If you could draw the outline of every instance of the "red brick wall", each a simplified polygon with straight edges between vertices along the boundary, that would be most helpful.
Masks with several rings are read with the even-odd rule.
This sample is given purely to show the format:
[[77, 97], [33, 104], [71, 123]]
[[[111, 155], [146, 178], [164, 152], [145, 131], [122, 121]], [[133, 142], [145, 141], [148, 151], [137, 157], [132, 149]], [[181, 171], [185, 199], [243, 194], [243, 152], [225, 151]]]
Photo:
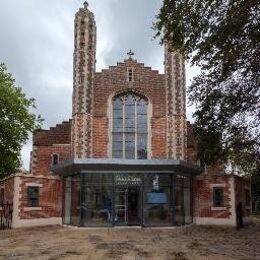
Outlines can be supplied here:
[[[57, 217], [61, 217], [62, 209], [62, 185], [61, 181], [57, 179], [37, 178], [24, 177], [20, 177], [21, 181], [20, 186], [19, 210], [19, 217], [22, 219], [45, 218]], [[25, 211], [24, 208], [28, 207], [27, 188], [26, 183], [33, 183], [42, 184], [42, 187], [39, 187], [39, 206], [43, 209], [35, 211]]]
[[8, 202], [12, 203], [13, 202], [14, 190], [14, 177], [9, 177], [11, 178], [8, 178], [2, 181], [0, 181], [0, 189], [3, 188], [4, 188], [4, 202]]
[[[118, 63], [117, 66], [110, 67], [95, 75], [94, 96], [93, 145], [93, 158], [107, 158], [110, 147], [108, 147], [109, 137], [108, 139], [109, 131], [109, 114], [108, 116], [109, 101], [111, 97], [117, 94], [129, 91], [130, 89], [144, 95], [148, 98], [152, 105], [151, 132], [151, 146], [152, 158], [166, 158], [166, 105], [165, 82], [165, 76], [160, 74], [156, 71], [144, 66], [145, 65], [132, 60], [125, 60], [125, 63]], [[134, 78], [134, 82], [127, 82], [127, 68], [129, 67], [133, 68]]]
[[[212, 166], [206, 166], [206, 172], [194, 178], [194, 183], [193, 192], [194, 196], [193, 199], [194, 217], [200, 217], [223, 218], [227, 218], [231, 215], [230, 194], [230, 185], [229, 180], [230, 176], [224, 175], [224, 168], [222, 163], [219, 163]], [[194, 131], [192, 124], [188, 122], [187, 127], [187, 158], [189, 163], [193, 164], [197, 164], [198, 160], [197, 155], [197, 143]], [[224, 191], [224, 205], [226, 208], [226, 210], [212, 210], [213, 204], [213, 189], [212, 184], [225, 184]]]
[[[229, 218], [231, 214], [230, 195], [230, 189], [229, 176], [225, 176], [220, 174], [209, 174], [207, 175], [197, 176], [199, 177], [195, 178], [194, 185], [194, 217], [201, 217], [222, 218]], [[224, 191], [224, 204], [225, 210], [212, 210], [213, 204], [213, 188], [210, 184], [225, 184]]]
[[67, 122], [60, 124], [55, 127], [52, 127], [48, 130], [39, 130], [34, 132], [33, 137], [33, 151], [31, 155], [32, 156], [31, 163], [31, 173], [36, 176], [49, 176], [52, 162], [52, 154], [58, 154], [59, 158], [59, 162], [67, 160], [71, 158], [71, 121]]

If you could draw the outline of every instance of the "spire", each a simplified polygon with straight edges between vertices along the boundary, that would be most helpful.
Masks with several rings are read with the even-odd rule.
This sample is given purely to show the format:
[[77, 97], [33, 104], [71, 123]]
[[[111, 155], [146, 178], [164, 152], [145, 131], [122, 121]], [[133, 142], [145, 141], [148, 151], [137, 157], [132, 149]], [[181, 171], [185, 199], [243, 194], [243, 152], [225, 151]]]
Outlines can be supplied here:
[[83, 4], [84, 8], [87, 9], [88, 9], [89, 4], [88, 3], [86, 0]]

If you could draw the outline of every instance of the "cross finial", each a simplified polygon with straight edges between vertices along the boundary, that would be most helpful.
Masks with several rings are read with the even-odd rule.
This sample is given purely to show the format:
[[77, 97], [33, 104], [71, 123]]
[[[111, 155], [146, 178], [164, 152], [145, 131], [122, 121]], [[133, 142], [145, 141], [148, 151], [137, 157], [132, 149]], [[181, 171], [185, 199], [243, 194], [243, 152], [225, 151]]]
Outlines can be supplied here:
[[89, 5], [87, 1], [86, 0], [83, 4], [86, 9], [87, 9]]
[[130, 51], [126, 53], [128, 54], [126, 55], [129, 55], [129, 59], [132, 60], [132, 56], [136, 54], [135, 53], [134, 54], [130, 48]]

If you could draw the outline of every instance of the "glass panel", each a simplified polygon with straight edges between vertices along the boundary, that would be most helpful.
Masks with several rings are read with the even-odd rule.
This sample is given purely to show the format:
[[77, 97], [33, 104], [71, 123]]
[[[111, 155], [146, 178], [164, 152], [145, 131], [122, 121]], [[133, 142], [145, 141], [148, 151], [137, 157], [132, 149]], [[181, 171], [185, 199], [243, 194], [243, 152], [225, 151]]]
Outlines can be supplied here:
[[113, 116], [114, 120], [115, 118], [119, 118], [122, 119], [123, 117], [123, 112], [122, 108], [120, 109], [113, 109]]
[[185, 224], [191, 224], [192, 222], [191, 205], [191, 192], [190, 188], [184, 188], [184, 206], [185, 220]]
[[142, 195], [140, 190], [142, 183], [142, 175], [136, 174], [116, 174], [115, 177], [115, 226], [130, 225], [141, 225], [142, 207]]
[[38, 207], [39, 205], [39, 187], [28, 187], [28, 207]]
[[113, 133], [113, 139], [112, 156], [114, 158], [123, 158], [123, 133]]
[[135, 136], [136, 135], [127, 133], [126, 135], [125, 133], [125, 159], [135, 159]]
[[113, 144], [113, 151], [119, 151], [117, 150], [122, 151], [123, 149], [123, 142], [118, 142], [114, 141]]
[[147, 134], [144, 134], [140, 135], [140, 133], [137, 137], [137, 153], [138, 159], [147, 159]]
[[223, 207], [224, 205], [224, 198], [223, 194], [224, 190], [222, 187], [214, 187], [213, 190], [213, 203], [214, 207]]
[[175, 221], [176, 225], [183, 225], [184, 223], [184, 211], [183, 204], [184, 206], [183, 184], [183, 177], [181, 176], [176, 176], [175, 179], [175, 200]]
[[147, 102], [145, 100], [141, 99], [142, 100], [138, 101], [137, 106], [137, 114], [139, 115], [143, 114], [141, 115], [146, 115], [147, 113]]
[[130, 94], [131, 95], [128, 95], [126, 96], [125, 105], [135, 105], [135, 97], [134, 96]]
[[127, 188], [123, 187], [117, 187], [115, 193], [115, 225], [127, 225], [128, 220], [127, 209], [127, 202], [128, 192]]
[[111, 174], [107, 174], [103, 173], [104, 174], [98, 173], [92, 173], [90, 174], [86, 174], [84, 175], [84, 179], [85, 185], [97, 185], [106, 183], [111, 184], [113, 183], [113, 176]]
[[77, 226], [81, 225], [80, 224], [80, 177], [76, 176], [73, 176], [71, 180], [71, 224]]
[[113, 132], [122, 132], [123, 130], [123, 121], [124, 120], [120, 119], [115, 118], [114, 120], [113, 118]]
[[112, 184], [113, 178], [112, 174], [101, 174], [95, 173], [97, 174], [87, 174], [83, 176], [82, 193], [81, 210], [82, 208], [82, 226], [112, 226]]
[[64, 202], [63, 223], [68, 225], [71, 224], [71, 177], [66, 177], [64, 180]]
[[121, 150], [119, 151], [113, 151], [112, 157], [115, 158], [119, 158], [117, 159], [123, 158], [123, 151]]
[[148, 226], [164, 226], [164, 225], [168, 226], [172, 224], [172, 211], [170, 198], [171, 190], [171, 186], [170, 175], [164, 174], [145, 174], [144, 191], [144, 224]]
[[137, 131], [140, 133], [147, 133], [147, 116], [145, 115], [138, 115], [137, 118]]
[[123, 103], [121, 98], [116, 98], [113, 102], [113, 109], [122, 109]]
[[135, 132], [135, 119], [133, 118], [126, 118], [125, 121], [125, 132]]
[[83, 212], [82, 217], [82, 225], [85, 226], [108, 226], [112, 224], [112, 188], [104, 185], [99, 185], [101, 186], [88, 186], [84, 187], [83, 195], [82, 208]]
[[122, 142], [123, 140], [123, 133], [113, 133], [113, 142]]

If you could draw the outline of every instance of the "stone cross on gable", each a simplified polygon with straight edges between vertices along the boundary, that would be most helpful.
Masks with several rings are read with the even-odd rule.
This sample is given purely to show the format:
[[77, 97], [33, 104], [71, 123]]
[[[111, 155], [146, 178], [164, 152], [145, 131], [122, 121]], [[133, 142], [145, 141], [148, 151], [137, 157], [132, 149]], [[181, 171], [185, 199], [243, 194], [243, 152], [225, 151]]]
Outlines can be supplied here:
[[135, 53], [134, 54], [130, 48], [130, 51], [126, 53], [128, 54], [126, 55], [129, 55], [129, 59], [132, 60], [132, 56], [136, 54]]

